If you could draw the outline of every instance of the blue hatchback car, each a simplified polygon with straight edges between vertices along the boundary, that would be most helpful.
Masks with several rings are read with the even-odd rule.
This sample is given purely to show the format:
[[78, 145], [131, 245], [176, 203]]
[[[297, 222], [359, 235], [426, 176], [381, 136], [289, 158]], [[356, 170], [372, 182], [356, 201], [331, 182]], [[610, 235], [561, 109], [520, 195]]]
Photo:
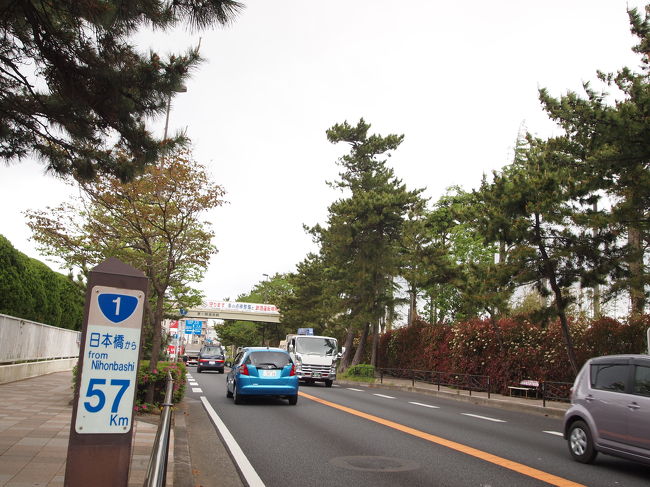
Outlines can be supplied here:
[[284, 350], [278, 348], [262, 347], [248, 347], [240, 350], [235, 358], [234, 363], [226, 379], [226, 396], [234, 398], [235, 404], [241, 404], [244, 398], [252, 396], [278, 396], [287, 398], [291, 406], [297, 404], [299, 382], [295, 371], [295, 367], [288, 353]]

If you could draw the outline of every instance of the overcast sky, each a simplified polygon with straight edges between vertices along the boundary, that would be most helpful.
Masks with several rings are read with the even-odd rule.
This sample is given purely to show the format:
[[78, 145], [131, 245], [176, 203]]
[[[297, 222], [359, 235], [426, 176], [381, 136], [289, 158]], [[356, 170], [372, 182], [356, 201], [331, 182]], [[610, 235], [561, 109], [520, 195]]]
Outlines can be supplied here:
[[[207, 165], [215, 181], [225, 188], [228, 204], [206, 215], [217, 234], [213, 243], [219, 248], [200, 287], [208, 299], [235, 299], [269, 274], [290, 272], [315, 247], [302, 226], [325, 222], [329, 204], [340, 195], [325, 184], [336, 179], [339, 171], [336, 161], [348, 148], [328, 143], [325, 130], [346, 120], [355, 125], [361, 117], [372, 125], [371, 133], [405, 135], [405, 141], [389, 160], [396, 174], [410, 189], [426, 188], [425, 195], [436, 201], [450, 185], [462, 185], [467, 191], [478, 186], [482, 176], [507, 164], [520, 126], [543, 137], [559, 132], [539, 107], [537, 89], [545, 86], [554, 95], [581, 89], [583, 81], [595, 81], [596, 70], [614, 71], [623, 66], [638, 67], [638, 58], [630, 50], [634, 40], [629, 31], [626, 6], [643, 8], [644, 2], [619, 0], [511, 0], [448, 2], [425, 0], [386, 1], [382, 0], [244, 0], [246, 8], [231, 26], [197, 34], [185, 31], [136, 37], [142, 51], [152, 48], [160, 53], [181, 52], [201, 41], [201, 53], [206, 59], [187, 84], [188, 91], [175, 97], [170, 116], [170, 131], [186, 129], [193, 142], [195, 159]], [[44, 261], [31, 240], [22, 211], [58, 205], [76, 191], [43, 172], [43, 167], [32, 160], [0, 168], [1, 233], [21, 252]], [[151, 126], [162, 136], [164, 119]]]

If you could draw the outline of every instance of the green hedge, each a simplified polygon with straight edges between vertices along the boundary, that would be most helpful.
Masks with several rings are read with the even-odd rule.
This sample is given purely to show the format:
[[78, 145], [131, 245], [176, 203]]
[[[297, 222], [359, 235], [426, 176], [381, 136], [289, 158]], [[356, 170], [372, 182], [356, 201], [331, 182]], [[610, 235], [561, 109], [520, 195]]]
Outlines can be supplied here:
[[353, 377], [374, 378], [375, 370], [373, 365], [365, 364], [358, 364], [347, 369], [346, 376]]
[[0, 235], [0, 313], [53, 326], [70, 329], [80, 330], [82, 325], [85, 293], [85, 289], [69, 277], [53, 271], [40, 261], [31, 258], [16, 250], [4, 236]]

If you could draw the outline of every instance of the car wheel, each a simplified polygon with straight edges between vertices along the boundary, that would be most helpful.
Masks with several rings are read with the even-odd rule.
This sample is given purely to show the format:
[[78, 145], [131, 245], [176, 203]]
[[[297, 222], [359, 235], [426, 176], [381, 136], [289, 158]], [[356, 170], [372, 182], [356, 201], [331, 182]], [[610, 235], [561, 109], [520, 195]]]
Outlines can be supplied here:
[[331, 380], [326, 380], [325, 382], [325, 386], [328, 387], [332, 387], [332, 385], [333, 381]]
[[218, 372], [221, 374], [224, 374], [224, 369], [220, 369]]
[[197, 373], [201, 373], [202, 371], [203, 370], [199, 367], [197, 367]]
[[289, 405], [296, 405], [297, 403], [298, 397], [297, 393], [296, 395], [290, 396], [288, 398]]
[[233, 397], [233, 393], [228, 389], [228, 386], [226, 386], [226, 396], [227, 398], [231, 398]]
[[237, 389], [236, 383], [233, 383], [233, 393], [234, 403], [238, 405], [243, 403], [241, 402], [243, 402], [242, 398], [240, 394], [238, 394]]
[[573, 423], [570, 427], [568, 437], [568, 444], [570, 453], [574, 460], [583, 463], [592, 463], [597, 455], [597, 451], [595, 450], [591, 432], [589, 428], [584, 421], [578, 420]]

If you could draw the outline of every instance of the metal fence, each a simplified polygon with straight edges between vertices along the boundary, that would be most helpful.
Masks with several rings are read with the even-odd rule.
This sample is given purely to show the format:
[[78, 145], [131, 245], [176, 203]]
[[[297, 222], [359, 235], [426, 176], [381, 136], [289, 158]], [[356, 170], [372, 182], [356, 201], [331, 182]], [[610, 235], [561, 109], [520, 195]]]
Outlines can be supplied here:
[[442, 387], [468, 391], [471, 397], [472, 391], [479, 392], [486, 392], [489, 399], [491, 392], [490, 376], [450, 372], [445, 372], [421, 370], [409, 369], [385, 368], [377, 368], [376, 370], [382, 383], [384, 375], [392, 377], [411, 380], [412, 386], [417, 382], [422, 382], [438, 386], [438, 391]]
[[[414, 388], [416, 382], [431, 384], [437, 386], [438, 391], [443, 387], [468, 392], [470, 396], [473, 392], [486, 392], [489, 399], [492, 393], [498, 392], [499, 388], [489, 376], [452, 372], [445, 372], [395, 368], [376, 368], [375, 373], [383, 384], [384, 377], [390, 377], [409, 380]], [[568, 382], [540, 381], [535, 397], [542, 400], [545, 408], [547, 401], [570, 402], [570, 392], [573, 384]]]
[[573, 383], [563, 382], [544, 381], [541, 384], [543, 404], [544, 408], [546, 405], [546, 401], [570, 402], [570, 396]]

